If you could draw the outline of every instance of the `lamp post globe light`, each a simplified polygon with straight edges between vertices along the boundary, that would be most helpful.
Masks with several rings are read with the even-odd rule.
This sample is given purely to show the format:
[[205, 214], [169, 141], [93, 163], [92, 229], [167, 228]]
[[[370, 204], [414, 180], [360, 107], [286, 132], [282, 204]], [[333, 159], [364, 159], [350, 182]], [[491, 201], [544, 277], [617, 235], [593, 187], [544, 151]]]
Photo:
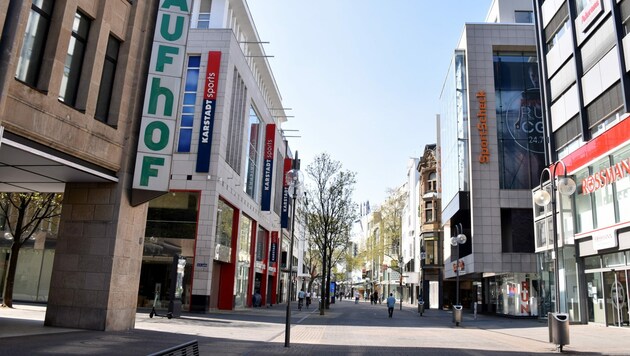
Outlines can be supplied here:
[[[563, 161], [559, 160], [541, 171], [539, 188], [533, 195], [533, 200], [536, 205], [544, 207], [551, 203], [551, 217], [553, 245], [553, 251], [552, 255], [554, 272], [554, 288], [555, 298], [554, 309], [555, 313], [548, 313], [548, 323], [550, 339], [549, 341], [557, 344], [560, 352], [562, 351], [562, 346], [569, 343], [569, 337], [568, 324], [569, 326], [568, 314], [561, 314], [560, 301], [559, 253], [557, 225], [556, 191], [565, 196], [571, 196], [576, 190], [576, 185], [575, 181], [566, 175], [567, 168]], [[548, 175], [550, 192], [543, 188], [545, 173]], [[557, 170], [558, 166], [562, 166], [562, 177], [556, 177], [559, 173]]]
[[456, 265], [456, 303], [453, 307], [453, 320], [458, 327], [460, 323], [462, 318], [462, 307], [459, 301], [459, 274], [460, 268], [459, 257], [459, 246], [466, 243], [467, 237], [463, 232], [463, 228], [461, 222], [456, 225], [457, 232], [456, 236], [451, 237], [451, 245], [456, 248], [456, 252], [457, 252], [455, 261]]
[[288, 279], [288, 292], [285, 327], [285, 347], [290, 347], [290, 333], [291, 303], [291, 299], [293, 291], [293, 253], [295, 230], [295, 221], [296, 201], [299, 194], [299, 191], [304, 181], [303, 174], [300, 170], [300, 161], [296, 150], [295, 157], [292, 162], [292, 169], [287, 172], [285, 178], [289, 186], [289, 194], [291, 194], [292, 201], [291, 214], [291, 229], [290, 246], [287, 255], [289, 260], [288, 267], [289, 278]]

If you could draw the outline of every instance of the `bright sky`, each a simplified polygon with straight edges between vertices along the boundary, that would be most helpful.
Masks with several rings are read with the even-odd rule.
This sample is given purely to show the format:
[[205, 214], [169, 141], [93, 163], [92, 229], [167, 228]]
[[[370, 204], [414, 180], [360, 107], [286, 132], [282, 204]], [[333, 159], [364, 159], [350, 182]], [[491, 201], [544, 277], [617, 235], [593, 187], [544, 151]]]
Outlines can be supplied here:
[[321, 152], [328, 152], [333, 159], [341, 162], [344, 169], [356, 172], [355, 202], [369, 200], [372, 206], [379, 205], [386, 199], [386, 189], [398, 187], [406, 181], [406, 168], [410, 157], [420, 157], [426, 144], [437, 143], [435, 118], [439, 110], [439, 96], [453, 52], [466, 22], [483, 22], [492, 0], [317, 0], [247, 0], [261, 40], [270, 43], [264, 45], [272, 69], [283, 98], [284, 106], [293, 109], [286, 114], [295, 116], [283, 125], [284, 130], [300, 130], [285, 135], [299, 135], [301, 138], [288, 138], [292, 151], [298, 151], [303, 171]]

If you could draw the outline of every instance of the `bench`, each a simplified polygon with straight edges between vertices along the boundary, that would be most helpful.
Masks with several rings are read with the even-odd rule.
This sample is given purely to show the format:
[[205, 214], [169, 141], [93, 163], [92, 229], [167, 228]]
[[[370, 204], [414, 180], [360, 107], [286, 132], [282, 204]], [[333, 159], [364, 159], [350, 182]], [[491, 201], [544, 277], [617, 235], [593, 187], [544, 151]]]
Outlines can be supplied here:
[[166, 355], [171, 356], [200, 356], [199, 351], [198, 344], [197, 340], [192, 340], [192, 341], [163, 350], [156, 353], [153, 353], [147, 356], [162, 356]]

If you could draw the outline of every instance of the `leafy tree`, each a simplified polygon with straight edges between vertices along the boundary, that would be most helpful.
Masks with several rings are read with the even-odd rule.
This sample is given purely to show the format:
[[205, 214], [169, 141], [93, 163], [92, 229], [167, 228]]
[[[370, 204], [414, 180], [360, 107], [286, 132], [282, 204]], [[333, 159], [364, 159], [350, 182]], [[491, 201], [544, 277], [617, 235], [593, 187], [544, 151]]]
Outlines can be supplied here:
[[6, 272], [3, 295], [3, 302], [2, 306], [9, 307], [13, 307], [13, 292], [18, 258], [20, 250], [29, 239], [34, 238], [42, 223], [60, 215], [61, 209], [62, 194], [58, 193], [0, 193], [0, 211], [4, 220], [4, 228], [5, 234], [9, 234], [12, 239], [11, 252], [8, 267]]
[[[322, 289], [321, 294], [326, 306], [329, 305], [330, 280], [331, 262], [339, 259], [339, 253], [335, 254], [334, 251], [347, 246], [349, 237], [348, 231], [356, 216], [357, 206], [352, 200], [352, 194], [355, 182], [355, 173], [343, 170], [340, 162], [333, 160], [327, 153], [322, 153], [307, 167], [306, 172], [314, 186], [306, 188], [306, 196], [309, 203], [305, 208], [305, 212], [308, 217], [307, 229], [310, 241], [319, 252], [321, 256], [322, 276]], [[324, 314], [324, 308], [320, 308], [320, 314]]]

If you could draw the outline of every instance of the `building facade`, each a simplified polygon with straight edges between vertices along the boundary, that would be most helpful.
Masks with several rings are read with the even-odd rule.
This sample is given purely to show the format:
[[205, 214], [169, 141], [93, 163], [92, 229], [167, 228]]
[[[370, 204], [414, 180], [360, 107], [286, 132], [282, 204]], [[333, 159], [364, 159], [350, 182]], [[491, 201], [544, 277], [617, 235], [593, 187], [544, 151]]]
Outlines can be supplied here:
[[557, 242], [559, 246], [559, 279], [560, 301], [549, 300], [552, 308], [557, 302], [560, 312], [569, 314], [570, 320], [577, 323], [594, 323], [611, 326], [629, 326], [628, 300], [630, 269], [630, 213], [627, 208], [630, 197], [630, 122], [628, 118], [630, 99], [630, 46], [627, 32], [630, 16], [630, 1], [596, 1], [586, 0], [552, 1], [534, 1], [543, 94], [543, 109], [545, 113], [545, 137], [549, 143], [546, 153], [548, 165], [561, 161], [567, 172], [577, 183], [577, 191], [569, 197], [558, 195], [558, 212], [553, 212], [550, 207], [536, 209], [536, 249], [539, 263], [550, 288], [555, 288], [550, 247], [553, 243], [551, 214], [557, 214]]
[[[532, 23], [532, 4], [528, 1], [494, 1], [485, 23], [469, 23], [465, 25], [460, 41], [455, 51], [440, 98], [442, 107], [438, 125], [439, 169], [442, 207], [441, 214], [444, 237], [444, 263], [443, 306], [461, 304], [465, 308], [477, 307], [478, 311], [518, 316], [534, 316], [539, 314], [539, 287], [534, 250], [531, 190], [538, 182], [539, 175], [544, 166], [544, 157], [534, 27]], [[465, 242], [451, 245], [451, 238], [463, 233], [467, 238]]]
[[420, 177], [418, 200], [419, 200], [418, 212], [420, 224], [420, 253], [419, 264], [421, 269], [419, 299], [425, 302], [425, 308], [438, 309], [442, 307], [443, 295], [443, 236], [441, 225], [441, 201], [439, 197], [437, 163], [437, 149], [436, 144], [430, 144], [425, 146], [424, 152], [418, 163], [417, 167]]
[[[64, 192], [63, 207], [59, 225], [49, 224], [33, 243], [28, 243], [23, 252], [17, 280], [24, 283], [15, 287], [13, 298], [47, 302], [45, 325], [102, 330], [125, 330], [134, 327], [138, 284], [142, 258], [144, 223], [147, 212], [147, 205], [131, 206], [129, 192], [134, 171], [132, 154], [137, 144], [138, 119], [141, 115], [148, 60], [156, 17], [158, 2], [100, 1], [3, 1], [0, 13], [2, 25], [0, 71], [0, 189], [5, 192]], [[13, 242], [5, 238], [1, 245], [3, 278], [8, 258], [7, 247]]]
[[[31, 191], [65, 193], [58, 230], [51, 229], [44, 240], [29, 244], [17, 266], [25, 285], [16, 286], [16, 299], [47, 302], [46, 325], [103, 330], [125, 330], [133, 327], [137, 307], [176, 308], [203, 312], [212, 308], [232, 309], [279, 302], [287, 298], [288, 273], [282, 273], [290, 257], [297, 261], [298, 251], [289, 251], [291, 197], [284, 174], [291, 168], [293, 155], [280, 127], [288, 116], [245, 0], [117, 1], [48, 1], [2, 2], [2, 47], [0, 91], [0, 151], [1, 189], [8, 192]], [[4, 241], [0, 247], [3, 257], [10, 241]]]

